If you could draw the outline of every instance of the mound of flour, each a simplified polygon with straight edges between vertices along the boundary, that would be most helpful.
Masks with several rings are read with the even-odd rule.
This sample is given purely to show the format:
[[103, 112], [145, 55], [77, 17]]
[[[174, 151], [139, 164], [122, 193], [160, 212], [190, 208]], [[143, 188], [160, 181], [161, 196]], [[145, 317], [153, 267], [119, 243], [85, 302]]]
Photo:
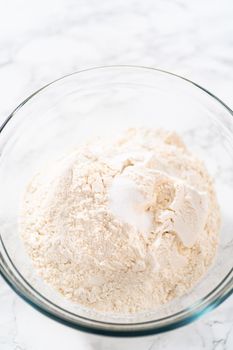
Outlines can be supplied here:
[[220, 216], [212, 181], [202, 162], [189, 152], [179, 136], [174, 133], [159, 130], [137, 129], [130, 129], [118, 138], [110, 141], [94, 141], [81, 147], [35, 175], [28, 185], [22, 203], [19, 226], [21, 235], [28, 253], [36, 269], [42, 278], [68, 299], [99, 311], [121, 313], [130, 313], [152, 309], [188, 292], [203, 275], [211, 264], [216, 252], [220, 222]]

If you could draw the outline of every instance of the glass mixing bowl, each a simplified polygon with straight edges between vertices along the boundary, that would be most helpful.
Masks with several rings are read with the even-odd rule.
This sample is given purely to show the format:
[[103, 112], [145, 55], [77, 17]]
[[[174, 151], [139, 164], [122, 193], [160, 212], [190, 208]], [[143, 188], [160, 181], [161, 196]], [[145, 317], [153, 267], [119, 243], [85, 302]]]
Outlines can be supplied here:
[[[218, 305], [232, 293], [233, 285], [232, 259], [233, 253], [233, 216], [231, 210], [231, 204], [233, 196], [233, 125], [232, 112], [224, 103], [207, 91], [191, 81], [164, 71], [142, 67], [122, 66], [114, 66], [89, 69], [66, 76], [47, 85], [27, 98], [8, 118], [1, 127], [0, 142], [0, 272], [13, 289], [31, 305], [51, 318], [76, 328], [93, 333], [116, 336], [134, 336], [155, 334], [182, 326], [192, 321]], [[132, 315], [114, 315], [95, 312], [66, 300], [39, 278], [33, 268], [19, 237], [17, 225], [18, 211], [21, 197], [27, 182], [36, 171], [50, 160], [55, 159], [93, 136], [114, 135], [124, 129], [141, 126], [174, 130], [181, 134], [190, 149], [202, 158], [214, 179], [222, 216], [222, 223], [218, 253], [212, 267], [199, 283], [188, 294], [169, 303], [154, 311]]]

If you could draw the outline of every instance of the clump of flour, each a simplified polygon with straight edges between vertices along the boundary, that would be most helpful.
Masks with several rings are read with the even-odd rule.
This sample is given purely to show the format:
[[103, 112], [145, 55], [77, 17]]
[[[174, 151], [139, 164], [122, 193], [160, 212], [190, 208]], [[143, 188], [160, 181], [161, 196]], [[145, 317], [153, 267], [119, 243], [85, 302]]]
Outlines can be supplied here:
[[27, 188], [22, 205], [20, 216], [20, 233], [35, 267], [42, 278], [67, 298], [96, 310], [107, 312], [128, 313], [154, 309], [158, 306], [186, 293], [203, 275], [211, 264], [216, 252], [220, 222], [220, 216], [212, 181], [202, 162], [189, 152], [177, 134], [159, 130], [137, 129], [130, 129], [114, 141], [92, 142], [80, 148], [34, 176]]

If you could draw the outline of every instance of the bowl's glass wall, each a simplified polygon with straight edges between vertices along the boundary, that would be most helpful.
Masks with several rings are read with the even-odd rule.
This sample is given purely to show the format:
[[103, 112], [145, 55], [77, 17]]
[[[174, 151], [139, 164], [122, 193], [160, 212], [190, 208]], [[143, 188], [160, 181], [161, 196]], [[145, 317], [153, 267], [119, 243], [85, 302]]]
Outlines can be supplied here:
[[[233, 196], [233, 142], [232, 138], [233, 124], [228, 110], [216, 100], [198, 88], [186, 81], [166, 73], [148, 69], [123, 67], [103, 68], [83, 72], [66, 77], [54, 83], [41, 91], [19, 108], [0, 134], [0, 235], [9, 256], [6, 255], [2, 245], [0, 247], [5, 270], [21, 285], [25, 293], [37, 298], [47, 308], [61, 316], [80, 322], [79, 315], [97, 320], [128, 323], [155, 320], [174, 314], [199, 302], [219, 284], [232, 268], [233, 244], [233, 218], [231, 204]], [[27, 182], [38, 169], [94, 136], [114, 135], [127, 128], [139, 126], [174, 130], [181, 134], [190, 148], [204, 160], [209, 171], [215, 179], [217, 194], [222, 214], [222, 224], [219, 250], [214, 264], [208, 274], [193, 290], [190, 294], [163, 307], [155, 312], [131, 316], [100, 315], [66, 301], [41, 281], [33, 270], [19, 237], [17, 224], [20, 201]], [[15, 271], [16, 266], [22, 277]]]

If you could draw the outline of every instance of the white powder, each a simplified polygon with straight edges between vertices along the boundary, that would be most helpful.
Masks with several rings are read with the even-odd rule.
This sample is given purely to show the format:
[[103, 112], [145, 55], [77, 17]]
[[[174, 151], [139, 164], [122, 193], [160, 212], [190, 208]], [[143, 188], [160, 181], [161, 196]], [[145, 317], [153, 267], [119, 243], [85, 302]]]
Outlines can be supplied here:
[[116, 176], [114, 179], [109, 191], [109, 196], [110, 208], [111, 212], [123, 222], [127, 223], [133, 226], [140, 232], [150, 232], [152, 225], [152, 217], [148, 211], [144, 210], [146, 203], [146, 198], [135, 185], [134, 182], [127, 179], [122, 176]]
[[20, 232], [28, 253], [41, 277], [67, 298], [94, 309], [107, 312], [128, 313], [154, 309], [158, 306], [186, 293], [194, 286], [207, 270], [214, 258], [218, 242], [220, 215], [212, 182], [202, 162], [189, 152], [177, 134], [159, 130], [137, 129], [130, 129], [114, 141], [94, 141], [82, 147], [36, 175], [27, 187], [20, 215]]

